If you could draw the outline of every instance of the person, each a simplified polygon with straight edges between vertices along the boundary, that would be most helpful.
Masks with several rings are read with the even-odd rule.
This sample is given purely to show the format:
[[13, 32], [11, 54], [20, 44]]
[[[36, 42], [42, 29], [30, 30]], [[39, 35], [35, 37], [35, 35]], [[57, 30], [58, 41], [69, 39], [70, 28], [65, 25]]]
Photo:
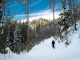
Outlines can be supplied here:
[[55, 41], [53, 39], [52, 43], [52, 47], [55, 48]]

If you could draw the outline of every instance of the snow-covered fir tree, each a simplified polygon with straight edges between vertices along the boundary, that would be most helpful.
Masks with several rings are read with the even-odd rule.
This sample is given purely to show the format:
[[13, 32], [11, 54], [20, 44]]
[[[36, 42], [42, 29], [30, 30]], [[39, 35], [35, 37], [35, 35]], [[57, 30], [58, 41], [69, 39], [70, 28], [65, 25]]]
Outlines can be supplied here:
[[19, 39], [19, 30], [18, 25], [16, 25], [14, 33], [14, 41], [13, 39], [14, 46], [17, 45], [18, 45]]

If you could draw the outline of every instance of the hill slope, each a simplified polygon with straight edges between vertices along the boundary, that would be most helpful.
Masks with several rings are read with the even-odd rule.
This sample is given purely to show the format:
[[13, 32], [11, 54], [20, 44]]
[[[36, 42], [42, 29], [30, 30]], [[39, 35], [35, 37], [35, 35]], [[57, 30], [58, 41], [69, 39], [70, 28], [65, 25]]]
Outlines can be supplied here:
[[0, 53], [0, 60], [5, 60], [3, 59], [8, 60], [80, 60], [80, 41], [79, 34], [79, 30], [75, 31], [77, 32], [71, 33], [70, 32], [71, 36], [69, 36], [70, 42], [71, 40], [70, 46], [69, 44], [66, 48], [66, 44], [65, 46], [64, 42], [58, 43], [57, 39], [55, 42], [55, 49], [53, 49], [51, 44], [52, 40], [56, 40], [52, 37], [44, 40], [45, 41], [40, 43], [40, 44], [33, 47], [31, 51], [30, 49], [30, 52], [24, 52], [19, 54], [21, 55], [18, 55], [14, 53], [13, 53], [8, 49], [10, 48], [7, 48], [8, 52], [8, 54], [5, 54], [5, 58], [4, 59], [4, 55]]

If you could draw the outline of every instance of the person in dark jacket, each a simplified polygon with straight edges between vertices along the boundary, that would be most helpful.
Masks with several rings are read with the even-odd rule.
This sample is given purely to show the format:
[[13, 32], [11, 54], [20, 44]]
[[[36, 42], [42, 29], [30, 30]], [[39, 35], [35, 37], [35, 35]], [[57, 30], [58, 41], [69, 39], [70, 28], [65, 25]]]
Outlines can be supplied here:
[[52, 47], [55, 48], [55, 41], [53, 39], [52, 43]]

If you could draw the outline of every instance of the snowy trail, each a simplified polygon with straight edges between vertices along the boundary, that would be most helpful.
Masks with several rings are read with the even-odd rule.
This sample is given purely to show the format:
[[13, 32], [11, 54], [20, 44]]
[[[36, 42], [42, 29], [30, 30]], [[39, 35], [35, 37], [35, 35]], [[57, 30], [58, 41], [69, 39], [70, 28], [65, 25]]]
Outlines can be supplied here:
[[40, 43], [40, 44], [33, 47], [31, 51], [30, 49], [30, 52], [19, 53], [21, 54], [19, 55], [13, 53], [8, 49], [10, 51], [10, 55], [9, 53], [5, 55], [5, 59], [4, 56], [4, 55], [0, 53], [0, 60], [25, 60], [23, 59], [28, 60], [80, 60], [80, 44], [79, 33], [76, 34], [75, 33], [71, 40], [71, 44], [70, 45], [66, 47], [64, 43], [65, 42], [59, 43], [57, 42], [59, 41], [55, 41], [55, 49], [53, 49], [51, 43], [53, 39], [54, 41], [54, 38], [52, 37], [48, 39], [45, 39], [45, 41]]
[[[29, 55], [32, 56], [37, 57], [35, 56], [40, 57], [45, 57], [46, 60], [74, 60], [72, 59], [76, 60], [80, 59], [80, 51], [79, 53], [80, 49], [80, 46], [79, 48], [80, 43], [79, 39], [78, 39], [78, 35], [76, 34], [73, 39], [74, 39], [72, 43], [67, 47], [64, 45], [64, 43], [59, 44], [56, 40], [56, 46], [55, 44], [56, 48], [54, 49], [52, 48], [51, 43], [53, 39], [54, 38], [51, 38], [47, 40], [39, 45], [34, 47], [32, 50], [33, 51], [30, 51]], [[75, 40], [76, 38], [79, 40]], [[39, 59], [41, 60], [42, 59], [43, 60], [43, 58]], [[36, 47], [37, 49], [38, 50], [35, 49]], [[76, 43], [75, 44], [75, 42], [76, 42]]]

